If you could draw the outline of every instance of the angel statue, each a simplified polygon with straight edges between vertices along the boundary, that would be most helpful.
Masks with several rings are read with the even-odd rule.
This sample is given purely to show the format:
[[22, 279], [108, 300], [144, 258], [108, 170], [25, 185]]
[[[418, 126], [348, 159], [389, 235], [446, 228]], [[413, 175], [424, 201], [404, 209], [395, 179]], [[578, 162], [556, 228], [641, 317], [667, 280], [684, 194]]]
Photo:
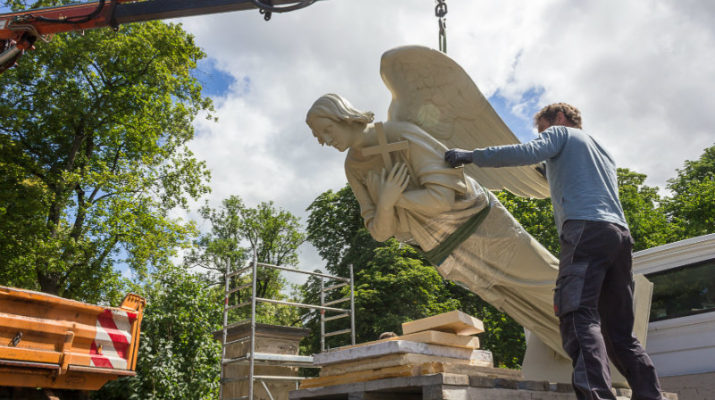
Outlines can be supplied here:
[[472, 164], [462, 168], [450, 168], [444, 160], [444, 152], [450, 147], [473, 148], [520, 142], [502, 121], [463, 69], [444, 54], [424, 47], [410, 46], [395, 49], [383, 54], [380, 74], [393, 96], [387, 122], [373, 123], [373, 113], [360, 111], [339, 95], [329, 94], [320, 97], [308, 111], [306, 121], [319, 143], [347, 152], [345, 167], [348, 182], [359, 203], [365, 226], [376, 240], [383, 241], [393, 237], [402, 242], [419, 246], [444, 278], [463, 285], [528, 329], [553, 350], [565, 356], [561, 346], [557, 319], [553, 311], [553, 289], [558, 270], [558, 260], [526, 232], [490, 191], [506, 189], [518, 195], [541, 198], [548, 197], [548, 182], [535, 166], [489, 169], [481, 169]]

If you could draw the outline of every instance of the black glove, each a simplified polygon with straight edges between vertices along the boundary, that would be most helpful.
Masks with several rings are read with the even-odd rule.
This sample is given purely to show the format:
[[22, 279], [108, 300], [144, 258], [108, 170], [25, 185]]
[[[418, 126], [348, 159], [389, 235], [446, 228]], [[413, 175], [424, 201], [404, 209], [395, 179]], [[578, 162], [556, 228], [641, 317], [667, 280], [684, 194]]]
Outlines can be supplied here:
[[449, 149], [445, 154], [445, 160], [452, 168], [460, 166], [464, 164], [468, 164], [473, 162], [473, 152], [461, 149]]

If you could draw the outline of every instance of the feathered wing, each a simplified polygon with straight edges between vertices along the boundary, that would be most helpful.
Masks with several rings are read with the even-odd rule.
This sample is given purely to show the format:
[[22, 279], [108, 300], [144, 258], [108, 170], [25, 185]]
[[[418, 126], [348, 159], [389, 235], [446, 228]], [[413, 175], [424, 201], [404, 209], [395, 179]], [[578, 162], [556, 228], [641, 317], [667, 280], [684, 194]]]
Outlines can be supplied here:
[[[381, 76], [393, 96], [387, 119], [411, 122], [419, 126], [449, 148], [472, 149], [482, 147], [520, 143], [494, 110], [467, 74], [458, 64], [441, 52], [421, 46], [406, 46], [391, 50], [383, 54], [381, 62]], [[497, 168], [480, 168], [472, 164], [465, 166], [465, 172], [491, 191], [505, 189], [519, 196], [525, 197], [544, 198], [549, 196], [549, 188], [545, 177], [533, 166]]]

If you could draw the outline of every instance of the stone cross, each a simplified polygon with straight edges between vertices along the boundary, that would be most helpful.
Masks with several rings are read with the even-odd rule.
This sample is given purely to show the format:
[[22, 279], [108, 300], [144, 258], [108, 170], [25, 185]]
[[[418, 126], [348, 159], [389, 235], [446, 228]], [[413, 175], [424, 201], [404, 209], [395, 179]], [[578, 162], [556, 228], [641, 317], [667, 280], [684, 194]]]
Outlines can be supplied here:
[[369, 156], [379, 154], [381, 155], [387, 171], [391, 170], [393, 165], [390, 153], [402, 150], [409, 150], [409, 142], [404, 140], [392, 143], [387, 143], [386, 136], [381, 123], [376, 123], [375, 126], [378, 142], [376, 146], [365, 147], [360, 150], [364, 156]]

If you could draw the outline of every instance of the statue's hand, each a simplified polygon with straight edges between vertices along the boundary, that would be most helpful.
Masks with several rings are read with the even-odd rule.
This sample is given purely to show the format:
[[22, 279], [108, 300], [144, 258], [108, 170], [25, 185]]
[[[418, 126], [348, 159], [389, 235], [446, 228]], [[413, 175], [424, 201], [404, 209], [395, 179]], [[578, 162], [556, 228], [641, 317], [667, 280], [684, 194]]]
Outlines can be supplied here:
[[406, 188], [409, 182], [409, 177], [408, 170], [405, 164], [401, 163], [396, 163], [388, 174], [383, 168], [380, 178], [381, 185], [379, 197], [379, 205], [383, 207], [392, 207], [396, 204], [402, 193]]
[[474, 152], [456, 148], [448, 150], [445, 154], [445, 160], [452, 168], [460, 166], [464, 164], [468, 164], [473, 162], [473, 153]]

